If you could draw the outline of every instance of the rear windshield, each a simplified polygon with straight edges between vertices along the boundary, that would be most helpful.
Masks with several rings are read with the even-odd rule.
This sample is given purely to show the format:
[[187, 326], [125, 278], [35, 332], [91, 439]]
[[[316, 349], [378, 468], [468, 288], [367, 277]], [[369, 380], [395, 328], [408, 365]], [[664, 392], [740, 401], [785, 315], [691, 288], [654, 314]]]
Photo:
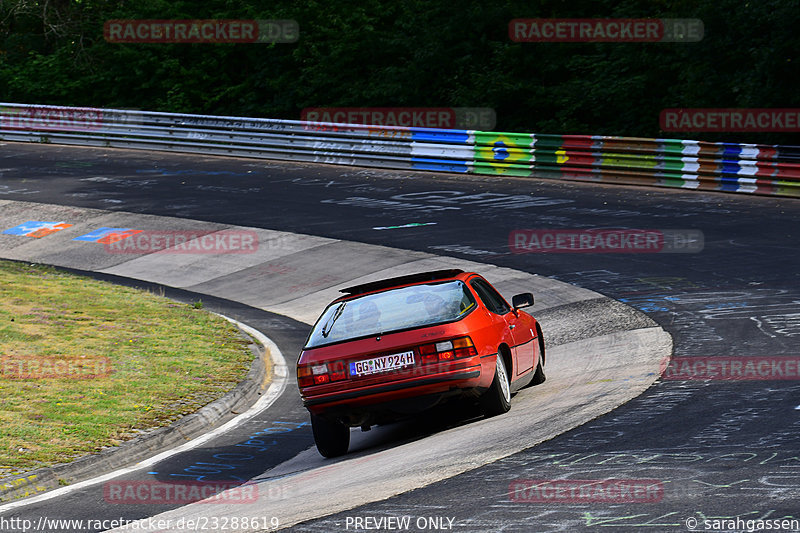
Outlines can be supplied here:
[[465, 284], [460, 281], [449, 281], [437, 283], [411, 286], [358, 297], [330, 305], [324, 312], [314, 327], [306, 344], [308, 348], [361, 337], [383, 334], [390, 332], [457, 320], [464, 316], [476, 306], [475, 301]]

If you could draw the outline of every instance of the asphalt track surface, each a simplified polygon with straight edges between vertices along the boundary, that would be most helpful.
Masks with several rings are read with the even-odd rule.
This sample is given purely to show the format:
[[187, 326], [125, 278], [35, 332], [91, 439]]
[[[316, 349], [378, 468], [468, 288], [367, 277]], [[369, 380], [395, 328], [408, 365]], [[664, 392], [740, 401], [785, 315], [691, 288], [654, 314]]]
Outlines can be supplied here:
[[[85, 149], [8, 143], [0, 150], [0, 198], [170, 216], [274, 229], [454, 256], [549, 276], [600, 292], [645, 312], [674, 336], [674, 357], [800, 357], [800, 252], [796, 249], [800, 227], [800, 204], [797, 200], [534, 180], [419, 173], [114, 150]], [[703, 520], [741, 519], [740, 527], [716, 528], [723, 531], [745, 530], [747, 520], [800, 517], [800, 384], [794, 379], [660, 381], [639, 397], [607, 415], [541, 445], [433, 485], [329, 517], [293, 527], [298, 531], [352, 531], [383, 523], [385, 530], [402, 530], [397, 522], [379, 522], [388, 517], [410, 517], [409, 530], [501, 531], [574, 531], [579, 530], [688, 531], [687, 519], [697, 519], [697, 530], [707, 530]], [[576, 229], [597, 227], [700, 230], [705, 238], [701, 253], [572, 254], [510, 253], [508, 236], [514, 229]], [[529, 493], [513, 493], [517, 480], [583, 479], [661, 480], [664, 490], [658, 501], [619, 503], [550, 500], [544, 503], [517, 501]], [[300, 347], [308, 326], [231, 302], [215, 301], [210, 306], [261, 330], [282, 346]], [[275, 431], [275, 464], [313, 444], [302, 408], [275, 405], [289, 431]], [[88, 516], [87, 495], [73, 492], [70, 500], [53, 500], [25, 513]], [[269, 428], [253, 419], [239, 434], [222, 436], [215, 448]], [[207, 450], [197, 450], [198, 455], [171, 470], [198, 475]], [[232, 476], [258, 474], [244, 465]], [[94, 497], [97, 513], [108, 507]]]

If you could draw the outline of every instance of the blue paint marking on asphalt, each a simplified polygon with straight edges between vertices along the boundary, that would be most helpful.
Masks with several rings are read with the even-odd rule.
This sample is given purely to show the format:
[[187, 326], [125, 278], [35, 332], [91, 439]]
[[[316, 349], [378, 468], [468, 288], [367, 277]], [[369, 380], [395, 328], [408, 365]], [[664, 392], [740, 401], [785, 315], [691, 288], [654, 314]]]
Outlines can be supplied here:
[[[288, 433], [309, 425], [309, 422], [292, 422], [276, 421], [271, 425], [248, 436], [246, 441], [235, 444], [234, 446], [248, 448], [242, 452], [252, 452], [254, 453], [221, 453], [213, 455], [215, 462], [198, 461], [183, 469], [181, 473], [169, 473], [168, 475], [176, 477], [186, 477], [193, 478], [197, 481], [214, 481], [206, 478], [225, 473], [225, 479], [231, 481], [247, 481], [239, 476], [229, 473], [237, 469], [244, 463], [258, 458], [255, 452], [264, 452], [277, 445], [278, 441], [273, 439], [268, 441], [259, 437]], [[149, 473], [157, 476], [158, 472], [150, 472]]]
[[29, 236], [30, 234], [42, 229], [53, 229], [54, 227], [66, 223], [62, 222], [30, 221], [29, 221], [12, 228], [7, 229], [2, 232], [3, 234], [23, 236]]
[[627, 298], [620, 298], [619, 301], [630, 305], [640, 310], [647, 312], [669, 311], [668, 307], [663, 307], [663, 301], [675, 301], [680, 299], [672, 296], [662, 294], [658, 295], [648, 294], [650, 295], [639, 296]]
[[77, 241], [97, 242], [104, 237], [110, 234], [115, 233], [122, 233], [130, 230], [130, 228], [121, 228], [101, 227], [89, 233], [72, 239], [72, 240]]
[[703, 306], [706, 309], [726, 309], [735, 308], [748, 307], [748, 302], [725, 302], [722, 303], [707, 304]]

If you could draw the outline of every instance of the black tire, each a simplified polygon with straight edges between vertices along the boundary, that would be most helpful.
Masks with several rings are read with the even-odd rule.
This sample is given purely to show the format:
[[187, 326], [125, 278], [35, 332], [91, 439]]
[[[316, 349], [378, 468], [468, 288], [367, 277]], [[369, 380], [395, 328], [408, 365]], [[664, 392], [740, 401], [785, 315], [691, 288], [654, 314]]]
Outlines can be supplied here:
[[543, 367], [543, 362], [545, 359], [545, 346], [543, 336], [540, 330], [537, 325], [537, 331], [539, 340], [540, 356], [534, 375], [530, 383], [526, 387], [538, 385], [546, 381], [546, 378]]
[[508, 412], [510, 408], [510, 382], [503, 358], [501, 353], [498, 352], [495, 375], [489, 390], [481, 397], [481, 407], [486, 417], [491, 417]]
[[322, 456], [329, 458], [340, 456], [346, 454], [348, 450], [350, 441], [350, 432], [349, 427], [340, 422], [331, 420], [311, 414], [312, 431], [317, 449]]
[[530, 385], [535, 386], [533, 385], [538, 385], [546, 381], [546, 377], [544, 372], [542, 363], [542, 359], [540, 357], [537, 367]]

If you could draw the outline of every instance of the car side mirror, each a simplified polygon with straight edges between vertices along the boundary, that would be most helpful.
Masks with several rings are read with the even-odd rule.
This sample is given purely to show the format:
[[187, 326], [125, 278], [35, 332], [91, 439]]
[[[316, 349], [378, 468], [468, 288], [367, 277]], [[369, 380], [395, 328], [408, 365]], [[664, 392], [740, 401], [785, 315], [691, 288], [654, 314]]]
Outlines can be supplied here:
[[533, 306], [534, 304], [534, 296], [530, 293], [522, 293], [513, 296], [512, 301], [512, 305], [515, 311], [521, 308]]

